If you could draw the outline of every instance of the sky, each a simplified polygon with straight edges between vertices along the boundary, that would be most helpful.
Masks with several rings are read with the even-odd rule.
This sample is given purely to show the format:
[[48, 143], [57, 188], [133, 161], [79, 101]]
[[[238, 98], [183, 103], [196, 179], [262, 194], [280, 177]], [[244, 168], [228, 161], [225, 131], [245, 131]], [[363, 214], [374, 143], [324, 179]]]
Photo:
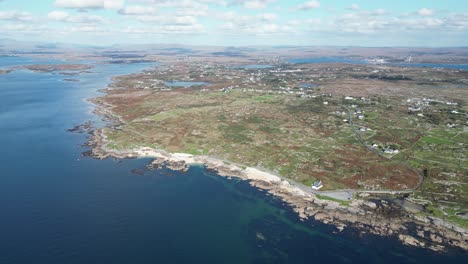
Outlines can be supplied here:
[[97, 45], [162, 43], [201, 45], [242, 46], [252, 45], [363, 46], [468, 46], [468, 0], [460, 0], [297, 0], [0, 0], [0, 38], [9, 38], [18, 40]]

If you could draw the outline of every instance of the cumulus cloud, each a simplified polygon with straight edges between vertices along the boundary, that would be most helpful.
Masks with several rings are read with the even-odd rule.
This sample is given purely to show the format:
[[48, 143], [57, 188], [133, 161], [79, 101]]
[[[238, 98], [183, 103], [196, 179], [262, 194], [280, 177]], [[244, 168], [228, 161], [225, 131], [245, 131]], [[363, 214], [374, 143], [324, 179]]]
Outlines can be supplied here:
[[37, 25], [33, 23], [11, 23], [9, 24], [4, 24], [0, 25], [0, 30], [3, 32], [20, 33], [37, 34], [41, 34], [48, 29], [43, 25]]
[[403, 15], [399, 16], [392, 16], [383, 10], [375, 10], [373, 11], [359, 11], [347, 13], [343, 15], [335, 17], [331, 22], [327, 24], [327, 28], [319, 28], [323, 31], [356, 33], [367, 34], [385, 34], [392, 33], [401, 34], [413, 32], [431, 32], [435, 31], [444, 32], [453, 32], [467, 30], [468, 28], [468, 18], [467, 14], [451, 14], [444, 17], [420, 16]]
[[71, 29], [72, 32], [86, 32], [91, 33], [104, 32], [104, 30], [96, 26], [90, 25], [85, 25], [81, 26], [73, 27]]
[[272, 13], [262, 13], [264, 14], [259, 14], [257, 17], [264, 21], [269, 21], [276, 20], [278, 16], [276, 14]]
[[382, 15], [386, 14], [386, 10], [381, 8], [379, 9], [377, 9], [372, 12], [377, 15]]
[[231, 5], [241, 5], [245, 8], [250, 9], [263, 9], [267, 7], [270, 4], [274, 2], [274, 0], [235, 0], [231, 2]]
[[53, 11], [48, 14], [48, 18], [54, 20], [60, 21], [65, 19], [70, 16], [69, 15], [67, 12], [61, 11]]
[[224, 33], [259, 34], [265, 35], [287, 33], [287, 32], [291, 33], [295, 31], [292, 25], [286, 23], [284, 24], [280, 24], [275, 21], [279, 18], [276, 14], [270, 13], [264, 13], [256, 15], [241, 15], [235, 12], [226, 12], [217, 15], [217, 18], [225, 22], [219, 27]]
[[417, 13], [422, 16], [432, 16], [433, 14], [433, 10], [425, 8], [423, 8], [419, 10], [418, 11]]
[[[29, 13], [17, 11], [0, 11], [0, 27], [2, 34], [20, 34], [24, 31], [34, 35], [42, 30], [47, 37], [60, 31], [67, 35], [75, 32], [76, 40], [80, 36], [113, 34], [120, 37], [126, 33], [139, 34], [140, 39], [147, 39], [145, 34], [163, 34], [169, 38], [171, 34], [199, 34], [208, 33], [215, 36], [233, 35], [233, 39], [246, 39], [245, 43], [254, 40], [253, 36], [262, 34], [262, 38], [255, 40], [259, 43], [265, 39], [281, 42], [288, 42], [290, 36], [302, 36], [303, 42], [314, 36], [337, 36], [343, 40], [364, 37], [368, 39], [390, 39], [392, 35], [397, 39], [403, 39], [407, 36], [430, 36], [436, 34], [446, 34], [465, 38], [468, 27], [468, 14], [435, 11], [427, 8], [416, 9], [406, 13], [387, 12], [383, 9], [368, 10], [350, 1], [342, 10], [326, 10], [320, 7], [321, 1], [313, 0], [303, 0], [294, 3], [288, 2], [289, 8], [282, 5], [274, 6], [275, 0], [54, 0], [56, 9], [47, 14], [47, 20], [43, 21]], [[121, 15], [117, 20], [107, 16], [110, 12], [104, 12], [98, 16], [88, 12], [97, 9], [111, 9]], [[318, 9], [324, 12], [320, 19], [305, 15], [307, 10]], [[215, 7], [236, 5], [238, 12], [223, 12], [224, 8], [220, 9]]]
[[71, 23], [92, 24], [98, 24], [106, 22], [106, 21], [107, 20], [100, 16], [84, 14], [74, 15], [70, 15], [69, 13], [62, 11], [53, 11], [48, 14], [48, 18], [52, 20], [57, 21]]
[[0, 20], [4, 20], [19, 21], [25, 22], [32, 21], [33, 19], [33, 15], [27, 12], [15, 11], [0, 11]]
[[125, 0], [56, 0], [54, 4], [57, 7], [63, 8], [84, 9], [119, 9], [123, 8]]
[[321, 4], [320, 3], [319, 1], [313, 0], [311, 1], [309, 1], [302, 4], [297, 7], [298, 10], [308, 10], [312, 9], [319, 8]]
[[398, 18], [391, 17], [384, 15], [387, 13], [382, 9], [371, 11], [358, 11], [345, 14], [335, 18], [332, 22], [330, 30], [334, 30], [344, 32], [350, 32], [367, 34], [372, 33], [386, 31], [391, 31], [398, 28], [393, 27], [399, 22]]
[[153, 6], [157, 8], [167, 8], [188, 9], [193, 9], [197, 10], [201, 8], [203, 9], [208, 8], [208, 3], [216, 2], [217, 1], [204, 0], [206, 1], [200, 0], [180, 0], [174, 1], [176, 0], [134, 0], [134, 2], [139, 3], [145, 4]]
[[149, 15], [155, 13], [156, 9], [150, 6], [142, 6], [136, 5], [134, 6], [128, 6], [119, 10], [119, 13], [125, 15]]
[[149, 27], [145, 26], [136, 27], [130, 26], [122, 29], [121, 33], [134, 34], [142, 35], [155, 34], [174, 35], [185, 34], [183, 35], [192, 34], [199, 34], [204, 32], [204, 26], [200, 24], [194, 24], [192, 25], [162, 25]]
[[180, 9], [175, 12], [174, 15], [179, 16], [193, 16], [197, 17], [208, 16], [209, 14], [209, 9], [207, 8], [203, 8], [205, 9], [196, 9], [198, 10], [190, 9]]
[[193, 25], [197, 23], [197, 18], [193, 16], [166, 16], [161, 15], [157, 16], [156, 15], [152, 16], [137, 16], [136, 19], [141, 22], [147, 23], [148, 22], [153, 22], [158, 23], [164, 25]]

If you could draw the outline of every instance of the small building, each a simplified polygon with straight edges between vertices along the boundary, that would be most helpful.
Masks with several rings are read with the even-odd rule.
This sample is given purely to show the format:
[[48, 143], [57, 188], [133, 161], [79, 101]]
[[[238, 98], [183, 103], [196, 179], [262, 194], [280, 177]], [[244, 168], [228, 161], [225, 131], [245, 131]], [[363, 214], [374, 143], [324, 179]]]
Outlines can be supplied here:
[[318, 180], [314, 182], [311, 186], [312, 189], [317, 190], [321, 189], [323, 186], [323, 184], [321, 180]]

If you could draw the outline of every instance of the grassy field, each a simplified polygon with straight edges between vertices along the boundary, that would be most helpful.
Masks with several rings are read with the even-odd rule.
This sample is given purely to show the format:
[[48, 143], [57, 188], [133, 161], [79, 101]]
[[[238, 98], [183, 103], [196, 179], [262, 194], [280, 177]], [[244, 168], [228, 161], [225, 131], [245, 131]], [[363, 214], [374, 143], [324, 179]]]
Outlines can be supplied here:
[[[165, 73], [161, 71], [136, 77], [126, 76], [118, 79], [106, 97], [102, 98], [106, 103], [113, 105], [113, 112], [125, 121], [118, 129], [106, 129], [110, 148], [123, 149], [147, 146], [169, 151], [214, 156], [249, 166], [259, 166], [308, 185], [317, 179], [321, 179], [324, 184], [324, 190], [347, 188], [377, 190], [405, 190], [415, 188], [422, 174], [425, 179], [423, 186], [409, 198], [428, 207], [426, 213], [443, 217], [466, 227], [467, 220], [461, 217], [468, 203], [467, 156], [468, 133], [465, 128], [463, 114], [467, 112], [465, 103], [458, 98], [467, 91], [434, 90], [425, 86], [419, 89], [412, 81], [384, 81], [346, 79], [346, 72], [321, 74], [314, 67], [310, 76], [323, 77], [320, 88], [306, 91], [298, 89], [288, 90], [280, 85], [270, 86], [272, 78], [268, 72], [257, 72], [257, 82], [251, 82], [251, 71], [229, 73], [240, 78], [236, 81], [226, 78], [227, 73], [217, 74], [214, 67], [195, 69], [185, 65]], [[212, 86], [168, 90], [163, 87], [137, 88], [134, 81], [155, 83], [154, 79], [161, 80], [174, 80], [185, 78], [183, 72], [190, 68], [194, 76], [207, 75]], [[459, 104], [455, 106], [431, 102], [425, 109], [424, 115], [409, 114], [407, 99], [422, 94], [442, 95], [444, 99], [453, 94]], [[358, 141], [349, 123], [349, 109], [353, 114], [354, 125], [367, 145], [375, 145], [379, 152], [389, 146], [400, 151], [396, 154], [385, 154], [389, 159], [382, 158], [370, 151]], [[299, 76], [291, 75], [282, 80], [292, 86], [299, 83]], [[356, 96], [352, 101], [344, 98], [348, 92]], [[421, 78], [428, 78], [438, 72], [424, 73]], [[238, 89], [223, 89], [236, 85]], [[451, 114], [454, 108], [461, 114]], [[362, 96], [356, 93], [364, 89]]]

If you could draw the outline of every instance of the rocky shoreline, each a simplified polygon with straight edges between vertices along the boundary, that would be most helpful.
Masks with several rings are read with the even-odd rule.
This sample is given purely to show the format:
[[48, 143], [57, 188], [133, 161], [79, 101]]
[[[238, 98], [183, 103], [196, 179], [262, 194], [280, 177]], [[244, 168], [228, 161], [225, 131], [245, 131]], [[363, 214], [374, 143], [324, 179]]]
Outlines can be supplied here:
[[[347, 228], [355, 228], [361, 232], [385, 236], [395, 237], [405, 244], [437, 251], [449, 250], [451, 248], [459, 248], [468, 251], [468, 230], [442, 220], [406, 210], [396, 204], [387, 201], [378, 196], [373, 199], [369, 197], [362, 199], [354, 199], [345, 203], [317, 198], [314, 194], [298, 187], [289, 180], [258, 169], [244, 166], [210, 156], [197, 156], [181, 153], [169, 153], [165, 151], [145, 147], [125, 150], [118, 150], [107, 147], [109, 142], [105, 133], [107, 129], [119, 129], [119, 126], [125, 124], [124, 120], [113, 112], [113, 106], [101, 98], [93, 98], [88, 100], [96, 106], [94, 113], [104, 118], [108, 123], [107, 128], [95, 129], [86, 124], [82, 127], [76, 126], [75, 130], [84, 130], [91, 135], [86, 145], [92, 149], [84, 154], [98, 159], [115, 158], [153, 158], [152, 162], [147, 165], [148, 169], [155, 169], [165, 167], [180, 171], [186, 171], [191, 164], [201, 164], [208, 170], [213, 171], [221, 177], [236, 178], [248, 181], [252, 186], [263, 190], [279, 198], [291, 207], [301, 219], [314, 219], [323, 223], [334, 225], [339, 232]], [[101, 92], [106, 93], [112, 88], [112, 84]]]
[[106, 148], [107, 140], [103, 128], [92, 131], [88, 146], [92, 147], [88, 155], [98, 159], [112, 158], [155, 158], [148, 166], [148, 169], [167, 167], [174, 170], [186, 171], [191, 164], [203, 164], [207, 170], [215, 171], [219, 176], [247, 180], [253, 186], [266, 191], [287, 203], [298, 215], [302, 219], [312, 218], [318, 221], [336, 226], [337, 230], [341, 231], [348, 227], [356, 228], [364, 233], [395, 237], [405, 244], [418, 247], [426, 248], [436, 251], [443, 251], [452, 248], [460, 248], [468, 251], [468, 231], [462, 228], [439, 219], [415, 214], [408, 212], [395, 205], [384, 200], [364, 200], [354, 199], [346, 206], [335, 201], [318, 199], [314, 194], [305, 192], [279, 177], [250, 167], [246, 168], [231, 164], [219, 159], [207, 156], [197, 156], [181, 153], [169, 153], [162, 150], [157, 150], [149, 148], [141, 148], [130, 150], [115, 150]]

